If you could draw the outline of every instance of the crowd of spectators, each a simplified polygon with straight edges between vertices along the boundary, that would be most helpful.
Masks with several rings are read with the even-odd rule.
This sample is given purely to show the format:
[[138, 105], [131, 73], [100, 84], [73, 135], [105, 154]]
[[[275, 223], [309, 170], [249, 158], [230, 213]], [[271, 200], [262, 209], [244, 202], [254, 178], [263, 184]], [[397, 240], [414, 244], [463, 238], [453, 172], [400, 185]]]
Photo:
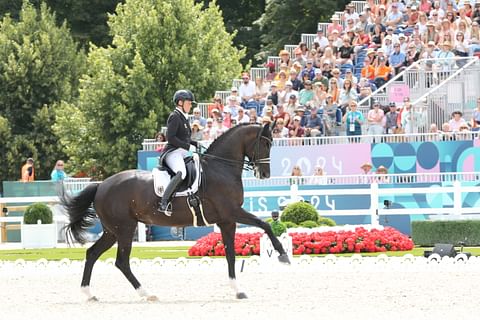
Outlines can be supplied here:
[[[338, 135], [357, 136], [362, 134], [362, 129], [372, 135], [403, 133], [416, 133], [419, 125], [426, 125], [423, 113], [412, 106], [407, 96], [401, 104], [381, 105], [373, 100], [367, 103], [372, 107], [366, 116], [357, 110], [358, 103], [405, 68], [422, 58], [433, 58], [425, 67], [441, 71], [452, 67], [452, 62], [441, 58], [480, 55], [480, 0], [456, 2], [452, 0], [431, 1], [427, 0], [381, 0], [378, 4], [373, 0], [368, 0], [363, 12], [356, 12], [352, 3], [347, 6], [341, 20], [337, 13], [333, 15], [325, 33], [319, 30], [311, 48], [301, 42], [291, 55], [286, 49], [279, 52], [280, 61], [278, 71], [273, 63], [267, 63], [268, 72], [265, 78], [250, 79], [248, 71], [242, 74], [240, 86], [231, 88], [231, 94], [224, 102], [221, 97], [216, 96], [208, 107], [208, 117], [202, 118], [198, 109], [194, 110], [193, 122], [195, 139], [213, 140], [234, 125], [241, 123], [268, 123], [276, 120], [277, 125], [274, 131], [275, 138], [300, 137], [314, 137], [322, 135]], [[442, 125], [442, 132], [456, 132], [465, 128], [478, 130], [480, 118], [478, 113], [463, 126], [455, 121], [459, 113], [455, 112], [451, 121]], [[359, 139], [352, 137], [352, 142]]]

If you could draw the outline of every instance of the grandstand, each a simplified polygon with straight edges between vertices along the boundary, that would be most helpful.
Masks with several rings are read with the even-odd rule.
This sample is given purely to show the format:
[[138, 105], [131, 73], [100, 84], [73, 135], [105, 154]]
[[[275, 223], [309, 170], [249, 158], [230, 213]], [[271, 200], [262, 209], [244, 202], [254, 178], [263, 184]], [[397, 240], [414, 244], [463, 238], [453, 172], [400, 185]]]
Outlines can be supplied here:
[[[480, 121], [480, 111], [476, 111], [476, 106], [480, 106], [480, 93], [478, 87], [480, 80], [480, 29], [480, 1], [461, 1], [453, 7], [436, 7], [429, 1], [420, 3], [413, 1], [394, 2], [386, 1], [373, 5], [363, 1], [351, 1], [343, 11], [334, 13], [330, 21], [318, 22], [317, 33], [302, 33], [298, 44], [286, 44], [278, 56], [268, 56], [264, 64], [250, 69], [250, 80], [263, 79], [261, 87], [257, 84], [254, 98], [238, 101], [249, 117], [250, 108], [255, 108], [258, 115], [251, 122], [261, 122], [265, 113], [263, 109], [268, 99], [273, 100], [272, 113], [267, 115], [272, 120], [283, 118], [285, 123], [278, 138], [292, 138], [292, 125], [295, 116], [301, 116], [301, 128], [319, 127], [321, 136], [341, 136], [375, 134], [407, 134], [435, 132], [437, 127], [440, 132], [455, 134], [460, 131], [478, 131]], [[358, 131], [346, 126], [351, 115], [349, 100], [358, 102], [356, 113], [362, 119]], [[231, 91], [222, 89], [214, 93], [222, 99], [222, 108], [227, 105]], [[203, 118], [223, 116], [209, 114], [209, 102], [199, 104]], [[242, 79], [232, 79], [232, 87], [238, 88], [242, 96]], [[306, 129], [296, 133], [295, 137], [309, 137], [311, 130]], [[318, 114], [320, 120], [310, 120], [312, 111]], [[461, 119], [454, 119], [453, 111], [461, 111]], [[278, 105], [282, 105], [288, 116], [277, 111]], [[296, 100], [289, 106], [291, 95], [296, 95]], [[351, 89], [343, 86], [345, 82], [352, 83]], [[306, 80], [311, 80], [314, 86], [305, 85]], [[375, 111], [374, 104], [380, 104], [379, 112]], [[325, 52], [331, 50], [335, 54], [331, 57]], [[333, 105], [326, 102], [330, 96], [333, 100]], [[337, 82], [337, 88], [331, 82]]]

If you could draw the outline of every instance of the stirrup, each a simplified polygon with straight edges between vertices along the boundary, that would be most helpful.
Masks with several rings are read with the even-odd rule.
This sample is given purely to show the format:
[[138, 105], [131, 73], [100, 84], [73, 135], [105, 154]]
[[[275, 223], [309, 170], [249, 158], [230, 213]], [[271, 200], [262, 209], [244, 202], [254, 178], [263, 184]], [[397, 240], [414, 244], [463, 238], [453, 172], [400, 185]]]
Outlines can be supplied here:
[[171, 216], [173, 211], [172, 208], [172, 204], [173, 203], [169, 202], [166, 207], [167, 208], [163, 209], [159, 207], [157, 210], [158, 211], [164, 213], [165, 215], [169, 217]]

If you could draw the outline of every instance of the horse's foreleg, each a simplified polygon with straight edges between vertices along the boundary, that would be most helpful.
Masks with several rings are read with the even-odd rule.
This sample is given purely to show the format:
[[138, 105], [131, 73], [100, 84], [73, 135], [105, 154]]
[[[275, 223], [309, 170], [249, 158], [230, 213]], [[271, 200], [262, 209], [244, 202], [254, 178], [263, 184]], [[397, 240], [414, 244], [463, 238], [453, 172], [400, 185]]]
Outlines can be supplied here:
[[118, 236], [118, 246], [116, 260], [115, 265], [125, 276], [132, 285], [139, 295], [140, 297], [145, 298], [149, 301], [156, 301], [159, 299], [155, 296], [151, 295], [144, 289], [142, 287], [140, 283], [133, 274], [130, 267], [130, 256], [132, 245], [133, 236], [134, 228], [133, 231]]
[[235, 223], [226, 223], [222, 224], [218, 224], [221, 231], [223, 241], [225, 248], [226, 256], [228, 267], [228, 271], [230, 283], [231, 286], [234, 290], [238, 299], [243, 299], [247, 298], [246, 294], [241, 290], [237, 282], [235, 274], [235, 249], [234, 245], [236, 225]]
[[83, 293], [87, 296], [88, 301], [95, 301], [98, 299], [90, 293], [90, 283], [92, 270], [95, 263], [100, 256], [106, 251], [113, 246], [116, 241], [115, 236], [111, 233], [105, 230], [100, 238], [87, 250], [86, 255], [86, 260], [84, 268], [83, 276], [81, 284], [81, 289]]
[[236, 215], [237, 222], [257, 227], [263, 229], [268, 236], [271, 241], [274, 248], [280, 254], [278, 258], [281, 263], [290, 264], [290, 260], [278, 238], [274, 235], [270, 225], [256, 216], [246, 211], [242, 207], [240, 213]]

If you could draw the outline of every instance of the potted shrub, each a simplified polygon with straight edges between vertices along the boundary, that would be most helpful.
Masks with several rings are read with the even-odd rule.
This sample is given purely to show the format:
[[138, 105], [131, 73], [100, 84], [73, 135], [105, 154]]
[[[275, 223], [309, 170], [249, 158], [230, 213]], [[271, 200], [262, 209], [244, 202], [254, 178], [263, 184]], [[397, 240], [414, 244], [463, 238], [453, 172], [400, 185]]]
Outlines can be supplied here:
[[57, 230], [56, 225], [53, 221], [53, 215], [51, 210], [45, 203], [36, 203], [28, 206], [24, 214], [24, 218], [21, 230], [21, 240], [23, 248], [54, 248], [57, 244]]

